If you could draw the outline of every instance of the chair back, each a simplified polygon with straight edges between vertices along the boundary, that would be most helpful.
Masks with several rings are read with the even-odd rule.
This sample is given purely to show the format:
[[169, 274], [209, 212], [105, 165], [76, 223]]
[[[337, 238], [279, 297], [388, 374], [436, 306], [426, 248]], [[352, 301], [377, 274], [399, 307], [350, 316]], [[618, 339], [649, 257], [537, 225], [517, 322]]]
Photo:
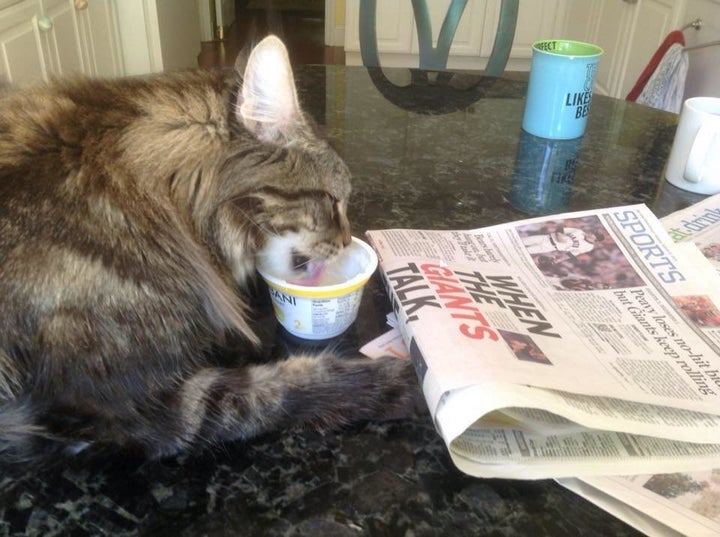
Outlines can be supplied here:
[[[451, 0], [450, 4], [438, 36], [437, 45], [433, 48], [433, 37], [427, 0], [412, 0], [419, 47], [419, 69], [438, 71], [446, 70], [450, 48], [456, 31], [464, 10], [468, 0]], [[500, 76], [504, 70], [508, 60], [514, 37], [519, 5], [519, 0], [501, 0], [501, 8], [493, 48], [484, 73], [490, 76]], [[360, 0], [359, 25], [360, 45], [363, 64], [368, 67], [380, 67], [377, 46], [376, 19], [376, 10], [377, 0]]]

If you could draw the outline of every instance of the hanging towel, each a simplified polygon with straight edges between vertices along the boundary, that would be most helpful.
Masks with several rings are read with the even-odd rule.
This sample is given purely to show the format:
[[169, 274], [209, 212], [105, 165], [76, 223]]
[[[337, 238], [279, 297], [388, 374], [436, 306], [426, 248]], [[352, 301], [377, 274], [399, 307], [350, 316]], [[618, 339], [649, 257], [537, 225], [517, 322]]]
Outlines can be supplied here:
[[682, 106], [686, 80], [689, 66], [689, 60], [683, 46], [678, 44], [673, 44], [664, 56], [657, 68], [651, 76], [636, 102], [673, 113], [679, 113]]
[[[656, 51], [631, 90], [627, 95], [626, 100], [631, 101], [636, 101], [646, 87], [653, 74], [654, 74], [671, 48], [677, 50], [676, 45], [684, 48], [685, 42], [684, 34], [681, 31], [677, 30], [669, 33]], [[673, 58], [677, 61], [677, 55], [673, 53]]]

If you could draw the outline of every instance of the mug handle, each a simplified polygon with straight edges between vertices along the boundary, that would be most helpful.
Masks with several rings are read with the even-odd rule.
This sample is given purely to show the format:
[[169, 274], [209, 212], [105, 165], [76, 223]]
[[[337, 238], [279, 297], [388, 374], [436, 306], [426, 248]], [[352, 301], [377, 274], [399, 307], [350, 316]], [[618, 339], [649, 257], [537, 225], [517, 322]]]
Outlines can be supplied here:
[[698, 183], [705, 179], [709, 172], [720, 173], [720, 125], [711, 124], [707, 124], [701, 126], [696, 136], [689, 154], [684, 172], [684, 179], [690, 182]]

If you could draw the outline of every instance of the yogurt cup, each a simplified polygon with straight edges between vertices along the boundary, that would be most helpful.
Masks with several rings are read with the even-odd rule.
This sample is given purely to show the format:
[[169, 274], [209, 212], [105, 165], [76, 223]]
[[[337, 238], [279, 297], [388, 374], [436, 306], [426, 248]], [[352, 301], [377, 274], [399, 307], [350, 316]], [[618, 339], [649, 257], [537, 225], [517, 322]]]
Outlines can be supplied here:
[[338, 258], [328, 265], [326, 272], [331, 275], [331, 283], [324, 285], [308, 286], [291, 283], [270, 273], [259, 263], [257, 270], [268, 285], [271, 300], [276, 317], [281, 324], [290, 334], [304, 339], [317, 340], [333, 338], [347, 330], [357, 317], [364, 286], [377, 268], [378, 261], [376, 253], [368, 244], [354, 236], [350, 245], [343, 249]]

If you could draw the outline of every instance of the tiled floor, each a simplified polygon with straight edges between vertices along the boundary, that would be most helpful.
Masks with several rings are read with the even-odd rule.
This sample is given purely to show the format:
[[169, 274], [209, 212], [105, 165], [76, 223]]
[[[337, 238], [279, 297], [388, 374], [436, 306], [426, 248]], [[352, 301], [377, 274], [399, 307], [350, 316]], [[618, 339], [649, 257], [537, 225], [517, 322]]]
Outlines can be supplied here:
[[226, 33], [225, 40], [203, 43], [198, 60], [199, 67], [207, 68], [233, 65], [238, 52], [245, 46], [250, 47], [271, 32], [282, 38], [288, 48], [291, 61], [294, 65], [309, 64], [344, 64], [344, 52], [342, 47], [324, 47], [324, 13], [320, 10], [306, 10], [292, 9], [279, 11], [275, 8], [258, 9], [253, 7], [262, 4], [273, 6], [273, 1], [259, 2], [249, 2], [238, 0], [236, 4], [236, 22]]

